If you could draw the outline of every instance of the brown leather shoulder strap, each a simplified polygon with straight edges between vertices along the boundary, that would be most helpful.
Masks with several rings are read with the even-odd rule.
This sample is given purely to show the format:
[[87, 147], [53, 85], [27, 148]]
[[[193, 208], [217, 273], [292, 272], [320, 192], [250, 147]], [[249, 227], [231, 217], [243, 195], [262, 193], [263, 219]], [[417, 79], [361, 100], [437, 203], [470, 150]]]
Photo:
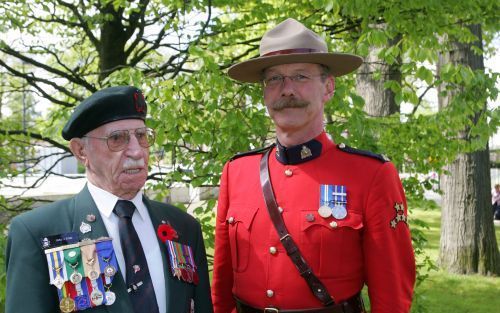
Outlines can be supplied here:
[[300, 274], [304, 279], [315, 296], [326, 306], [336, 303], [335, 302], [319, 279], [315, 276], [312, 270], [303, 257], [294, 241], [286, 228], [284, 221], [279, 211], [270, 180], [269, 171], [268, 160], [271, 149], [270, 149], [261, 157], [260, 168], [260, 180], [263, 193], [267, 208], [272, 222], [278, 233], [281, 242], [287, 252], [288, 255], [298, 270]]

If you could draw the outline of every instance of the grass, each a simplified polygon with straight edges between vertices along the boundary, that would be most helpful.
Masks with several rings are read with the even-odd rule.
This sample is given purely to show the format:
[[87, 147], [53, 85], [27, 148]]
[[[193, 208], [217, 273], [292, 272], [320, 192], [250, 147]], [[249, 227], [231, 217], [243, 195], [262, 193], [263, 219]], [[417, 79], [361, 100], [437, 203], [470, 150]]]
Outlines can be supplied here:
[[[429, 276], [416, 290], [421, 296], [421, 304], [431, 313], [489, 313], [500, 312], [500, 277], [487, 277], [476, 275], [460, 275], [450, 274], [440, 270], [428, 272]], [[426, 222], [430, 226], [425, 232], [428, 241], [425, 247], [425, 253], [430, 257], [432, 261], [437, 262], [439, 251], [440, 223], [441, 215], [440, 209], [427, 210], [421, 209], [416, 209], [410, 214], [413, 219], [417, 218]], [[500, 226], [496, 225], [495, 228], [497, 242], [500, 248]]]

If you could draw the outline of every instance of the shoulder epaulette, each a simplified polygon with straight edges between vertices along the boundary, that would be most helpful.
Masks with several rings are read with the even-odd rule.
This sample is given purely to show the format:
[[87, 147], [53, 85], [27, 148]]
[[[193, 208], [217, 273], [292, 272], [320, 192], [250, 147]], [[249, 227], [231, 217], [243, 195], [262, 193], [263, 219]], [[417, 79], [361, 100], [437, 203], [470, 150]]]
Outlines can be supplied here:
[[361, 155], [369, 157], [374, 158], [384, 163], [390, 161], [390, 159], [386, 156], [382, 154], [377, 154], [369, 151], [357, 149], [348, 146], [343, 143], [341, 143], [336, 146], [340, 149], [345, 152], [353, 154]]
[[232, 161], [241, 157], [265, 153], [267, 150], [272, 148], [276, 144], [272, 144], [272, 145], [266, 147], [260, 148], [245, 152], [238, 153], [231, 158], [230, 161]]

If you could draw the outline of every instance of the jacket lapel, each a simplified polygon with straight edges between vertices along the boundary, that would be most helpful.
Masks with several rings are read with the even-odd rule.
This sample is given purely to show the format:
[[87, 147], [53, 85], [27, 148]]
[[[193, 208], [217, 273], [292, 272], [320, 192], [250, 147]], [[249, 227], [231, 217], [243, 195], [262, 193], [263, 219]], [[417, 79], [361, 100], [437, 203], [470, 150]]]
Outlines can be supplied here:
[[[94, 239], [101, 237], [109, 236], [103, 222], [99, 211], [86, 185], [83, 190], [75, 196], [75, 212], [73, 222], [73, 231], [78, 233], [81, 240], [85, 238]], [[93, 221], [89, 220], [92, 216], [96, 219]]]
[[[171, 290], [176, 290], [173, 285], [173, 279], [170, 273], [170, 262], [168, 258], [168, 251], [166, 246], [157, 235], [157, 239], [159, 243], [162, 254], [162, 259], [164, 271], [164, 277], [166, 284], [165, 288], [167, 297], [166, 301], [167, 313], [172, 311], [175, 304], [183, 299], [177, 295], [177, 290], [175, 299], [172, 299], [172, 294]], [[147, 198], [143, 196], [143, 201], [148, 209], [152, 222], [154, 228], [156, 231], [161, 224], [170, 220], [168, 210], [156, 205]]]

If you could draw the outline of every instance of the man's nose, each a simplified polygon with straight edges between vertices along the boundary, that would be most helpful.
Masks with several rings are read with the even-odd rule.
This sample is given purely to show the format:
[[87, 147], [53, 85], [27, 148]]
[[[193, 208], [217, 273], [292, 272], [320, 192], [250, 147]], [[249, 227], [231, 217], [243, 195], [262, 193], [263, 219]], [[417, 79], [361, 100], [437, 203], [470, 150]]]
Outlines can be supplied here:
[[138, 140], [135, 135], [136, 134], [130, 134], [129, 141], [126, 148], [127, 154], [131, 156], [142, 156], [143, 150], [144, 148], [140, 145]]
[[286, 97], [295, 95], [294, 94], [294, 84], [290, 77], [286, 76], [284, 76], [283, 79], [283, 81], [281, 85], [281, 95]]

